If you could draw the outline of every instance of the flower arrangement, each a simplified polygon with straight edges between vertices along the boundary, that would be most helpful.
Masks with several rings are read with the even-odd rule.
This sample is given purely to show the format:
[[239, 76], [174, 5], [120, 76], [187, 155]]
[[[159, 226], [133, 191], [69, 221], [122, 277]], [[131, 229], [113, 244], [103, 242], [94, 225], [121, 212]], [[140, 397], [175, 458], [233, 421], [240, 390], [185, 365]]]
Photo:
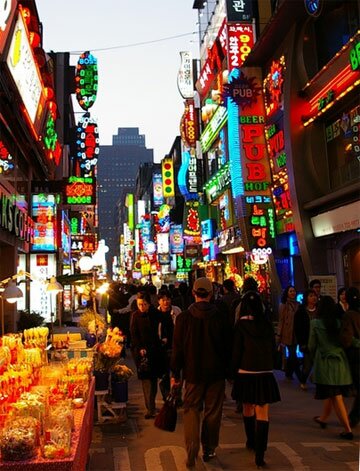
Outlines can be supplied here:
[[116, 382], [124, 382], [128, 381], [130, 377], [134, 374], [132, 370], [125, 365], [120, 364], [116, 364], [114, 367], [113, 372], [114, 378]]
[[87, 331], [92, 334], [97, 334], [99, 337], [103, 333], [105, 326], [105, 320], [100, 314], [96, 313], [91, 309], [86, 309], [80, 317], [79, 322], [79, 326]]
[[112, 371], [115, 366], [119, 361], [123, 346], [124, 337], [119, 329], [117, 327], [113, 328], [108, 328], [106, 337], [104, 342], [98, 344], [96, 348], [97, 352], [95, 358], [94, 369], [98, 371]]

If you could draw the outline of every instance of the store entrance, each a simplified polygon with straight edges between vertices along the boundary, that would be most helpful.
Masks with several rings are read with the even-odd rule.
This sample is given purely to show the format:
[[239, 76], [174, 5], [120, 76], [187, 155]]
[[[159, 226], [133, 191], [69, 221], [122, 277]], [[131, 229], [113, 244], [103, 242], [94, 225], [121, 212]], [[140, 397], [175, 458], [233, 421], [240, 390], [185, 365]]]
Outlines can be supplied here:
[[349, 243], [348, 245], [344, 247], [343, 252], [344, 273], [345, 285], [348, 287], [353, 286], [360, 289], [360, 238]]

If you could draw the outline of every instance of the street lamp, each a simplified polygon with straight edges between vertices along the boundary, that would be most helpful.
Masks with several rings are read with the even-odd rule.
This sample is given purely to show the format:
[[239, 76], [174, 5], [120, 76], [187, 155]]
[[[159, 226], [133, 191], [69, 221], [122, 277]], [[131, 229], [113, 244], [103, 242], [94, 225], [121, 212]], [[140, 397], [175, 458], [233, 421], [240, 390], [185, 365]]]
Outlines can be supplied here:
[[16, 303], [19, 299], [23, 297], [23, 293], [17, 286], [14, 280], [19, 276], [24, 276], [25, 272], [18, 272], [20, 273], [1, 281], [0, 280], [0, 284], [1, 290], [0, 288], [1, 306], [1, 327], [2, 335], [6, 334], [5, 333], [4, 312], [4, 299], [11, 304]]

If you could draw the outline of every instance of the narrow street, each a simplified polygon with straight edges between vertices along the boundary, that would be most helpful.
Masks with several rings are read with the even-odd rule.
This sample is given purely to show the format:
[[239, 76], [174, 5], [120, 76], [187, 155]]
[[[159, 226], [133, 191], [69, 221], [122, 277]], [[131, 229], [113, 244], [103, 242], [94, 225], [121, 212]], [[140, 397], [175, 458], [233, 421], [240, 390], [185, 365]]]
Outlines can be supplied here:
[[[331, 417], [327, 429], [323, 430], [314, 423], [312, 418], [321, 412], [322, 403], [313, 399], [315, 389], [314, 385], [310, 385], [307, 392], [301, 391], [297, 381], [290, 382], [283, 379], [283, 372], [276, 372], [283, 401], [273, 406], [270, 413], [271, 418], [268, 450], [265, 457], [269, 470], [321, 471], [350, 470], [355, 471], [359, 470], [359, 427], [354, 430], [354, 438], [352, 442], [339, 439], [338, 434], [341, 430], [334, 413]], [[127, 420], [116, 423], [107, 422], [94, 425], [92, 445], [90, 451], [89, 471], [185, 471], [186, 454], [183, 439], [182, 409], [179, 410], [177, 427], [174, 433], [161, 431], [154, 427], [153, 422], [144, 419], [143, 397], [140, 383], [134, 375], [129, 382], [129, 400], [127, 406]], [[253, 454], [246, 450], [245, 445], [242, 417], [235, 412], [235, 402], [230, 398], [231, 386], [227, 385], [220, 441], [220, 445], [217, 450], [217, 458], [205, 464], [200, 457], [197, 462], [196, 471], [236, 471], [256, 469]], [[133, 369], [133, 363], [128, 354], [126, 362]], [[156, 406], [161, 407], [160, 394]]]

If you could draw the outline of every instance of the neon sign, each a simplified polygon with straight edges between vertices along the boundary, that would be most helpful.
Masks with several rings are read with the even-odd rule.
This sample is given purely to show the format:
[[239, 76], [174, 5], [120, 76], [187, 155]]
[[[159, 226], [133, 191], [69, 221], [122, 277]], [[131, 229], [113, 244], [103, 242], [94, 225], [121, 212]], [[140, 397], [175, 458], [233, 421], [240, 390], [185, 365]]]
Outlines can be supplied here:
[[272, 62], [269, 73], [263, 82], [263, 90], [265, 103], [265, 107], [266, 115], [268, 116], [274, 113], [278, 110], [283, 108], [283, 88], [285, 68], [285, 57], [281, 56], [279, 60]]
[[182, 154], [182, 163], [178, 173], [178, 185], [181, 193], [186, 201], [193, 199], [198, 199], [197, 186], [197, 161], [195, 155], [190, 153], [189, 151], [183, 151]]
[[97, 59], [88, 51], [87, 51], [80, 55], [76, 68], [76, 75], [75, 79], [76, 83], [76, 97], [78, 102], [82, 109], [86, 111], [93, 105], [96, 99], [98, 86], [98, 76]]
[[197, 131], [195, 109], [194, 104], [194, 100], [186, 100], [185, 104], [185, 108], [180, 124], [180, 132], [182, 140], [185, 146], [190, 147], [195, 147], [196, 145]]
[[201, 147], [203, 152], [207, 152], [216, 138], [220, 130], [226, 122], [228, 117], [228, 113], [225, 106], [218, 106], [212, 118], [201, 135], [200, 138]]
[[184, 249], [184, 245], [183, 230], [182, 225], [172, 225], [170, 228], [170, 252], [173, 254], [177, 254], [181, 253], [182, 254]]
[[56, 238], [57, 231], [56, 208], [55, 195], [37, 194], [32, 196], [32, 214], [34, 222], [34, 238], [32, 248], [33, 251], [39, 250], [40, 251], [56, 251], [57, 247], [57, 236]]
[[0, 174], [8, 175], [14, 168], [13, 158], [9, 152], [8, 151], [3, 142], [0, 139]]
[[229, 71], [235, 68], [239, 68], [243, 64], [250, 52], [254, 44], [254, 35], [255, 37], [253, 26], [252, 24], [228, 24], [228, 63]]
[[77, 157], [81, 160], [80, 166], [82, 170], [88, 172], [97, 164], [99, 151], [99, 137], [97, 123], [93, 118], [91, 118], [89, 113], [85, 113], [80, 119], [77, 128], [77, 138], [76, 142], [77, 148]]
[[65, 190], [65, 203], [68, 204], [75, 205], [79, 204], [81, 205], [85, 204], [94, 205], [95, 203], [95, 180], [91, 177], [75, 177], [73, 176], [69, 178], [69, 184], [66, 185]]
[[161, 173], [154, 173], [153, 176], [153, 197], [154, 207], [158, 207], [162, 205], [164, 202], [164, 198], [162, 188], [162, 177]]
[[353, 48], [351, 50], [350, 48], [349, 57], [351, 68], [354, 71], [360, 69], [360, 42], [357, 42]]
[[204, 185], [204, 189], [206, 193], [207, 199], [210, 204], [219, 198], [230, 185], [231, 178], [230, 169], [230, 163], [228, 162]]

